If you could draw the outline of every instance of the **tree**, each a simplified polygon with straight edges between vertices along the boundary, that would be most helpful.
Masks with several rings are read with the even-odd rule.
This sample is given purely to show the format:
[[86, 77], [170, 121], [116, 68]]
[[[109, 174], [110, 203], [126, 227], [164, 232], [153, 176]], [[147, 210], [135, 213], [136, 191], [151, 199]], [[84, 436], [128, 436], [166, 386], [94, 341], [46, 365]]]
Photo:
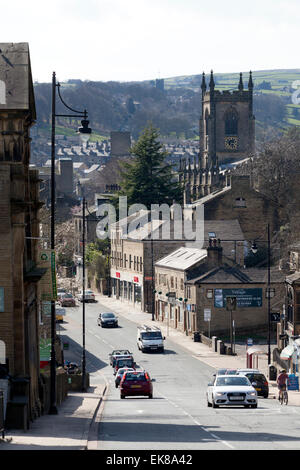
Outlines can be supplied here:
[[132, 160], [123, 164], [121, 171], [121, 180], [120, 185], [122, 189], [117, 196], [127, 196], [127, 201], [128, 205], [137, 204], [142, 204], [151, 210], [151, 204], [164, 204], [172, 205], [174, 201], [181, 202], [182, 195], [182, 191], [179, 184], [174, 178], [171, 164], [167, 164], [165, 160], [168, 154], [164, 149], [162, 144], [158, 141], [159, 135], [158, 131], [150, 124], [143, 132], [137, 142], [131, 147], [130, 152], [132, 156]]

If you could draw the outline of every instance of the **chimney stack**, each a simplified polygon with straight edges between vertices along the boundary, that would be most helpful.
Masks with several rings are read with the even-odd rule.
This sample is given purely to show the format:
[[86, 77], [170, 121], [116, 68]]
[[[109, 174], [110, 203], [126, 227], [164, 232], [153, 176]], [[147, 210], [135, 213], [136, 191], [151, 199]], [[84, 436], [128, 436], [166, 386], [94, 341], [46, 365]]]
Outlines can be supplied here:
[[209, 240], [209, 246], [207, 249], [207, 259], [209, 267], [210, 268], [219, 267], [222, 263], [222, 252], [223, 250], [221, 244], [221, 239], [211, 238]]

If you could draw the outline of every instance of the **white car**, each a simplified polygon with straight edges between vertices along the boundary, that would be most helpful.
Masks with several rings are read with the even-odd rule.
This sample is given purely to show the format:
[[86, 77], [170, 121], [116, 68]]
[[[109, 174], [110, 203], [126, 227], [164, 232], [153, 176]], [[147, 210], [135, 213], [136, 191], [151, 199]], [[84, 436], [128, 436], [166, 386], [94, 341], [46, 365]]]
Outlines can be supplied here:
[[218, 408], [220, 405], [225, 406], [241, 405], [248, 408], [250, 407], [257, 408], [257, 393], [255, 389], [251, 384], [249, 380], [246, 376], [230, 375], [218, 375], [212, 383], [208, 384], [208, 388], [206, 393], [207, 397], [207, 406], [209, 407]]
[[[85, 293], [85, 302], [95, 302], [95, 295], [93, 291], [91, 290], [86, 290]], [[81, 302], [83, 302], [83, 291], [80, 291], [78, 295], [78, 300]]]

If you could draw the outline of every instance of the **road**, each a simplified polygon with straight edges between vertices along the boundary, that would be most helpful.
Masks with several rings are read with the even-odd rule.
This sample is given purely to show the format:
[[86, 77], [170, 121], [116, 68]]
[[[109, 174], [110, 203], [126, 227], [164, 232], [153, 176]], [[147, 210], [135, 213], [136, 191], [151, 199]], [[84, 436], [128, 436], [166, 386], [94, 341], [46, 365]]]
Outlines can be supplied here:
[[[186, 350], [167, 338], [165, 342], [165, 353], [143, 353], [138, 350], [136, 343], [136, 324], [119, 316], [119, 328], [102, 328], [97, 325], [98, 314], [108, 310], [99, 303], [86, 305], [86, 359], [87, 369], [90, 373], [90, 382], [92, 386], [105, 380], [108, 384], [99, 431], [98, 450], [226, 450], [300, 450], [300, 428], [295, 424], [300, 417], [300, 408], [292, 406], [282, 407], [277, 400], [259, 398], [258, 409], [249, 409], [236, 407], [212, 409], [207, 407], [205, 392], [215, 370], [194, 357]], [[119, 389], [115, 389], [113, 371], [108, 361], [108, 354], [116, 348], [126, 348], [133, 352], [137, 364], [148, 371], [153, 379], [153, 400], [143, 397], [128, 397], [124, 400], [120, 400]], [[65, 352], [65, 359], [74, 359], [74, 354], [80, 362], [82, 339], [82, 306], [75, 308], [68, 308], [65, 322], [59, 327], [61, 335], [70, 342], [70, 350]]]

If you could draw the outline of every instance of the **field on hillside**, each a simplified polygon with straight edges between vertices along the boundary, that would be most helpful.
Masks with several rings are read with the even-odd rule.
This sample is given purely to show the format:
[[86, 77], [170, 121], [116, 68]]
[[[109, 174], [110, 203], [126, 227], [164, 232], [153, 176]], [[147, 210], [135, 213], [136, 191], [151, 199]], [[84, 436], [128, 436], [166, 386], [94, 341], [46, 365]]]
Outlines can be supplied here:
[[[294, 104], [292, 100], [293, 93], [296, 91], [297, 87], [296, 81], [299, 81], [298, 89], [300, 86], [300, 69], [294, 69], [286, 70], [273, 70], [253, 71], [254, 93], [270, 94], [284, 98], [286, 105], [286, 110], [285, 121], [287, 125], [295, 125], [300, 126], [300, 91], [299, 94], [299, 104]], [[173, 77], [165, 79], [165, 89], [181, 87], [189, 88], [199, 92], [202, 78], [201, 74], [198, 75]], [[214, 77], [216, 85], [216, 89], [223, 91], [224, 90], [232, 91], [237, 89], [239, 81], [239, 73], [215, 73]], [[249, 71], [243, 74], [243, 79], [245, 90], [248, 87]], [[270, 84], [270, 89], [259, 88], [263, 82]], [[206, 77], [208, 81], [211, 74], [207, 73]]]

